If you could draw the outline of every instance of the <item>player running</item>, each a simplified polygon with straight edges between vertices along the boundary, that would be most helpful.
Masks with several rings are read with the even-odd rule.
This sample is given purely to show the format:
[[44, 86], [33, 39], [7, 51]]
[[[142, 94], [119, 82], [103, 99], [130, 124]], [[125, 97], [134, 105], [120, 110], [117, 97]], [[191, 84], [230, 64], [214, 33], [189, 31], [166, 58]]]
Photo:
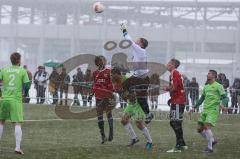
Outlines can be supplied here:
[[[106, 68], [106, 60], [104, 56], [97, 56], [95, 59], [95, 63], [98, 68], [98, 70], [94, 71], [93, 74], [93, 79], [94, 81], [91, 95], [87, 98], [89, 102], [91, 100], [93, 95], [95, 95], [96, 101], [96, 108], [98, 120], [98, 126], [100, 130], [101, 140], [101, 144], [104, 144], [106, 140], [111, 141], [113, 140], [113, 121], [112, 114], [111, 110], [113, 109], [115, 105], [114, 103], [113, 88], [110, 75], [112, 69]], [[106, 111], [109, 127], [109, 136], [107, 140], [105, 134], [104, 130], [104, 127], [103, 112]]]
[[11, 59], [12, 66], [4, 68], [0, 71], [0, 80], [3, 80], [3, 90], [2, 99], [0, 99], [0, 138], [2, 137], [4, 125], [6, 120], [10, 120], [15, 126], [15, 134], [16, 144], [15, 153], [20, 154], [24, 154], [20, 147], [22, 139], [22, 135], [21, 122], [23, 122], [23, 115], [22, 94], [22, 90], [23, 86], [29, 90], [30, 84], [30, 83], [27, 72], [24, 68], [20, 67], [21, 60], [21, 56], [19, 53], [15, 52], [10, 57], [10, 61]]
[[150, 112], [148, 102], [148, 89], [150, 82], [148, 75], [149, 70], [147, 68], [147, 53], [145, 49], [146, 49], [148, 45], [148, 41], [144, 38], [139, 38], [135, 43], [129, 35], [126, 29], [126, 27], [124, 23], [121, 24], [121, 29], [123, 33], [123, 35], [125, 39], [130, 41], [131, 43], [131, 49], [132, 47], [131, 53], [133, 65], [134, 72], [132, 76], [125, 81], [128, 82], [127, 89], [129, 89], [135, 87], [137, 91], [136, 92], [137, 97], [136, 97], [138, 102], [145, 113], [146, 115], [146, 119], [145, 123], [147, 124], [150, 123], [153, 118], [153, 114]]
[[182, 77], [178, 70], [177, 69], [180, 65], [180, 61], [176, 59], [173, 58], [168, 62], [167, 67], [166, 65], [168, 71], [171, 73], [170, 78], [170, 84], [169, 86], [165, 88], [165, 90], [170, 92], [170, 96], [171, 98], [169, 102], [170, 104], [170, 124], [175, 133], [176, 137], [176, 146], [172, 149], [166, 152], [180, 152], [188, 148], [185, 143], [183, 136], [182, 121], [183, 123], [183, 114], [184, 112], [186, 99], [184, 89]]
[[190, 111], [193, 112], [204, 102], [203, 112], [202, 112], [198, 121], [198, 126], [197, 130], [200, 135], [206, 139], [207, 139], [208, 143], [207, 147], [205, 151], [207, 153], [212, 153], [213, 151], [213, 146], [218, 143], [217, 142], [214, 138], [211, 129], [212, 126], [213, 128], [216, 124], [219, 112], [219, 107], [220, 105], [222, 109], [225, 109], [223, 105], [227, 105], [228, 101], [228, 98], [226, 93], [224, 90], [223, 86], [217, 82], [216, 83], [217, 73], [215, 70], [209, 70], [207, 77], [207, 82], [203, 89], [203, 91], [201, 97], [197, 102], [193, 109]]
[[120, 70], [116, 68], [113, 68], [111, 72], [112, 81], [114, 86], [115, 91], [121, 94], [122, 98], [127, 99], [127, 106], [124, 110], [124, 114], [122, 118], [121, 122], [127, 131], [131, 138], [130, 144], [127, 146], [132, 146], [138, 142], [139, 142], [139, 140], [133, 128], [131, 123], [131, 119], [135, 121], [137, 126], [142, 132], [145, 137], [147, 140], [145, 147], [147, 150], [151, 150], [152, 148], [152, 139], [147, 127], [144, 124], [145, 114], [137, 100], [136, 97], [135, 91], [130, 89], [131, 90], [123, 90], [124, 87], [122, 85], [126, 84], [126, 79], [128, 79], [124, 76], [122, 76]]

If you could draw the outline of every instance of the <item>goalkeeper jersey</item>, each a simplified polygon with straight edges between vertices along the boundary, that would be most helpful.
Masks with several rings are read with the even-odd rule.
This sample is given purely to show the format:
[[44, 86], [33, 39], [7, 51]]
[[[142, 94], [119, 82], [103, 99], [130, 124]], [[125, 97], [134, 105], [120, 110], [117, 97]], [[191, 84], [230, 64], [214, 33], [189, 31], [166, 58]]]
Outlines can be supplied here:
[[125, 32], [124, 37], [125, 39], [131, 41], [132, 45], [131, 46], [131, 56], [133, 57], [131, 57], [133, 64], [133, 68], [134, 72], [133, 76], [138, 77], [140, 77], [147, 74], [150, 71], [147, 68], [147, 59], [146, 50], [142, 48], [134, 42], [130, 36], [126, 33]]

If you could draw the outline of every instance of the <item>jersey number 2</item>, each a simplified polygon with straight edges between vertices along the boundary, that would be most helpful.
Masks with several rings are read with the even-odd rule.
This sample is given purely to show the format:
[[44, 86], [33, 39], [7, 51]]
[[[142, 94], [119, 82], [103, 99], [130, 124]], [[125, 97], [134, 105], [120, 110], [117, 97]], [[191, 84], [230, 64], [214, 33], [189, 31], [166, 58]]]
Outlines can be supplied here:
[[14, 86], [15, 75], [14, 74], [10, 74], [9, 77], [10, 79], [8, 84], [10, 85], [8, 86]]

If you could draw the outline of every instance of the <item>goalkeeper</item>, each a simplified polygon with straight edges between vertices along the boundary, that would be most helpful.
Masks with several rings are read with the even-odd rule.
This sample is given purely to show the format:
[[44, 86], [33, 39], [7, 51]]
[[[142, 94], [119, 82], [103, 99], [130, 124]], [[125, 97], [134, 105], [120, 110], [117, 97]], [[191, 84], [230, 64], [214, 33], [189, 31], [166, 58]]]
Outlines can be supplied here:
[[134, 120], [139, 130], [141, 130], [147, 141], [146, 145], [145, 146], [146, 150], [151, 150], [152, 148], [152, 139], [148, 129], [144, 124], [144, 122], [145, 114], [140, 105], [136, 99], [135, 91], [131, 90], [123, 90], [124, 86], [123, 86], [127, 81], [127, 77], [123, 76], [122, 77], [121, 71], [117, 68], [113, 68], [111, 71], [111, 77], [115, 91], [119, 93], [121, 97], [127, 101], [127, 106], [124, 110], [124, 113], [122, 117], [121, 122], [124, 127], [127, 131], [129, 135], [131, 138], [130, 142], [128, 146], [132, 146], [136, 144], [139, 140], [133, 128], [131, 123], [131, 119]]
[[128, 91], [130, 91], [129, 89], [135, 89], [137, 97], [137, 101], [146, 115], [145, 123], [147, 124], [150, 123], [153, 118], [153, 114], [149, 111], [148, 98], [148, 89], [150, 82], [150, 80], [148, 76], [149, 71], [147, 68], [147, 53], [145, 49], [146, 49], [148, 45], [148, 41], [144, 38], [140, 38], [135, 41], [132, 40], [127, 31], [126, 28], [125, 24], [121, 23], [121, 29], [123, 33], [123, 35], [125, 39], [130, 41], [131, 43], [131, 50], [130, 54], [133, 64], [133, 75], [125, 81], [128, 85], [125, 84], [126, 87], [122, 89], [128, 89]]
[[224, 90], [223, 86], [217, 82], [216, 83], [217, 73], [215, 70], [209, 70], [207, 77], [207, 84], [204, 86], [202, 95], [200, 99], [199, 99], [194, 107], [190, 112], [194, 112], [196, 108], [198, 108], [203, 102], [204, 100], [204, 106], [203, 111], [200, 115], [200, 117], [198, 121], [198, 127], [197, 129], [199, 134], [204, 137], [208, 141], [208, 145], [204, 152], [208, 153], [212, 153], [213, 151], [213, 146], [217, 144], [217, 141], [214, 139], [213, 134], [210, 127], [214, 127], [216, 124], [219, 112], [219, 106], [221, 106], [221, 109], [225, 110], [224, 104], [225, 106], [228, 102], [228, 98], [225, 91]]

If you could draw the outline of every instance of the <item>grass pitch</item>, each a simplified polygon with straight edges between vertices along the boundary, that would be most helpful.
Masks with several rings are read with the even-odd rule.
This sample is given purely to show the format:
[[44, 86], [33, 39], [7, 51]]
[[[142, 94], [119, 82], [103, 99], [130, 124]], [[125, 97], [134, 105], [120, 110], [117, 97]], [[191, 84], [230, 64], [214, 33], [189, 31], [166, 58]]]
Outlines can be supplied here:
[[[173, 131], [169, 125], [169, 121], [165, 120], [164, 113], [159, 114], [159, 112], [156, 113], [157, 119], [164, 119], [151, 122], [149, 128], [153, 139], [154, 145], [153, 150], [149, 151], [144, 150], [144, 146], [146, 141], [140, 131], [134, 126], [135, 129], [140, 141], [136, 146], [129, 148], [125, 146], [129, 141], [129, 137], [124, 129], [121, 125], [119, 120], [114, 120], [114, 140], [103, 145], [99, 144], [100, 139], [96, 119], [88, 120], [59, 120], [54, 111], [54, 106], [32, 105], [25, 105], [25, 119], [27, 120], [23, 125], [23, 137], [22, 148], [25, 152], [25, 156], [19, 156], [13, 153], [15, 145], [13, 126], [9, 121], [4, 128], [4, 133], [0, 142], [0, 159], [16, 159], [20, 158], [27, 159], [108, 159], [179, 159], [200, 159], [204, 158], [215, 159], [240, 159], [240, 149], [239, 145], [240, 139], [240, 115], [221, 115], [217, 125], [213, 130], [214, 133], [219, 142], [213, 154], [207, 155], [202, 152], [206, 147], [207, 142], [195, 132], [197, 116], [193, 116], [190, 118], [187, 113], [184, 123], [184, 137], [189, 148], [190, 149], [184, 152], [171, 154], [165, 152], [174, 146], [175, 142], [175, 137]], [[120, 117], [120, 110], [114, 110], [114, 117]], [[108, 133], [108, 126], [106, 121], [105, 123], [105, 128], [106, 136]]]

